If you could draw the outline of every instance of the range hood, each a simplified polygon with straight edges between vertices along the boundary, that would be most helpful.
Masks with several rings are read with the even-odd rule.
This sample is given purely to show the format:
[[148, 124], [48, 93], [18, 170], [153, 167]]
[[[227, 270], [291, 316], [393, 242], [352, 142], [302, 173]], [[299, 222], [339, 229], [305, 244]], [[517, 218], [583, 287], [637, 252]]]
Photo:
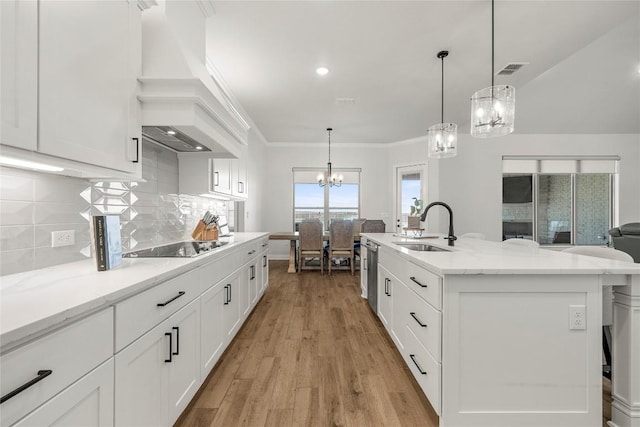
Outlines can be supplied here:
[[226, 156], [239, 157], [247, 145], [249, 125], [235, 107], [222, 82], [215, 80], [207, 70], [205, 49], [206, 39], [205, 18], [214, 15], [210, 0], [187, 1], [173, 0], [159, 1], [142, 12], [142, 74], [139, 78], [140, 88], [138, 99], [141, 103], [141, 116], [143, 136], [155, 143], [159, 143], [179, 152], [207, 151]]

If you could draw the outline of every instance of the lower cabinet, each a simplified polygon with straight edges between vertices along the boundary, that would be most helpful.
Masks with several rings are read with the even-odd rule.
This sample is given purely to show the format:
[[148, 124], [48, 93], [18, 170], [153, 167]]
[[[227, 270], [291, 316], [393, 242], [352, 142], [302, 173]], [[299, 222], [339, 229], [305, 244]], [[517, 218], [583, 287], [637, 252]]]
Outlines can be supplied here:
[[114, 422], [113, 402], [114, 396], [114, 380], [113, 375], [114, 365], [113, 358], [111, 358], [49, 401], [18, 422], [14, 426], [113, 426]]
[[199, 344], [200, 336], [200, 298], [193, 301], [138, 339], [115, 356], [115, 399], [116, 412], [115, 419], [116, 425], [170, 425], [175, 421], [195, 394], [200, 384]]
[[393, 288], [395, 284], [395, 279], [391, 273], [383, 266], [379, 264], [378, 269], [378, 314], [383, 324], [389, 333], [391, 334], [393, 309], [393, 298], [394, 292]]
[[224, 282], [219, 282], [203, 293], [200, 298], [201, 308], [201, 356], [200, 360], [201, 368], [201, 379], [205, 378], [217, 362], [225, 349], [226, 339], [227, 334], [224, 327], [224, 307], [227, 296], [227, 284]]
[[268, 254], [266, 250], [262, 254], [261, 260], [260, 275], [258, 297], [262, 296], [268, 286], [269, 280], [269, 275]]
[[223, 299], [223, 320], [225, 340], [225, 345], [231, 341], [241, 326], [243, 318], [241, 310], [243, 297], [248, 300], [246, 296], [246, 290], [242, 290], [240, 276], [241, 272], [237, 271], [223, 281], [225, 291]]

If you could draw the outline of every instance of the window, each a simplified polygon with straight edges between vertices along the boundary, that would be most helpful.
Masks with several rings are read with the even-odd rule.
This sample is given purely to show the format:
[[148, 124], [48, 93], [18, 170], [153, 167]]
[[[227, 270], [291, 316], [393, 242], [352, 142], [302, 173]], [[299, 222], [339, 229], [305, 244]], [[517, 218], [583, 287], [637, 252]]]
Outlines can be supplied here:
[[618, 157], [610, 158], [544, 158], [540, 159], [524, 158], [503, 158], [503, 239], [512, 238], [534, 239], [542, 245], [602, 245], [607, 243], [608, 237], [607, 231], [612, 227], [615, 195], [614, 184]]
[[312, 168], [293, 168], [293, 175], [294, 189], [293, 193], [294, 199], [293, 207], [294, 229], [297, 230], [299, 222], [306, 219], [318, 219], [323, 222], [325, 229], [329, 228], [330, 222], [335, 219], [341, 219], [350, 220], [360, 218], [360, 199], [359, 195], [360, 183], [360, 169], [334, 169], [335, 172], [343, 176], [343, 182], [340, 187], [318, 186], [317, 175], [324, 172], [324, 170]]

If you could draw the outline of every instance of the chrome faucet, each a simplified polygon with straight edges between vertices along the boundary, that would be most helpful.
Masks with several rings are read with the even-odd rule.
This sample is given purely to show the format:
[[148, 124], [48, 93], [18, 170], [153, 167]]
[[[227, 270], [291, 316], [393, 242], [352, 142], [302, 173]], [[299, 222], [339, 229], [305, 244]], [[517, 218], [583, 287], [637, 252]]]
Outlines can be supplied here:
[[448, 236], [444, 238], [448, 240], [448, 246], [454, 246], [454, 241], [458, 238], [454, 235], [453, 220], [453, 214], [452, 210], [449, 205], [443, 202], [437, 202], [433, 202], [428, 205], [427, 206], [421, 216], [420, 220], [423, 222], [426, 220], [427, 214], [430, 208], [436, 205], [440, 205], [444, 207], [448, 210], [449, 214], [449, 227]]

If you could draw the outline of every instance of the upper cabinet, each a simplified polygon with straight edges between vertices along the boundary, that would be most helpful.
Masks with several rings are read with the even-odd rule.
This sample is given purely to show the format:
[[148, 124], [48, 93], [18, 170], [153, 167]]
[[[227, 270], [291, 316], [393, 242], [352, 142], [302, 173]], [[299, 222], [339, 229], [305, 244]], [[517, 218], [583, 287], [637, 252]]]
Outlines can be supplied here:
[[99, 176], [141, 176], [141, 126], [137, 79], [141, 70], [141, 13], [136, 1], [118, 0], [94, 2], [64, 1], [0, 1], [2, 18], [2, 144], [33, 151], [40, 155], [48, 155], [53, 163], [58, 159], [76, 161], [79, 169], [85, 164], [113, 171], [95, 172]]
[[0, 1], [0, 99], [0, 140], [2, 144], [29, 150], [37, 150], [37, 118], [38, 76], [37, 72], [38, 54], [38, 3], [34, 1], [8, 1]]
[[179, 153], [179, 193], [206, 196], [228, 200], [242, 201], [248, 199], [247, 167], [244, 158], [237, 159], [221, 158], [212, 158], [203, 153]]

